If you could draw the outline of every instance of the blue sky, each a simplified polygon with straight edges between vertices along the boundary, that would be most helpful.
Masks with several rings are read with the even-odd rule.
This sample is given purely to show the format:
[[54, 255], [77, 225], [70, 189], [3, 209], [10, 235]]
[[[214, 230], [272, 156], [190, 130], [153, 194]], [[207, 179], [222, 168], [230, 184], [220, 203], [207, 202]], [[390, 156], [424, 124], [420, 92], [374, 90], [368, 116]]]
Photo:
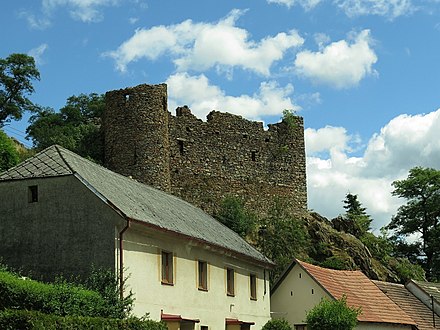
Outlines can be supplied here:
[[[212, 109], [239, 114], [249, 119], [270, 123], [278, 121], [284, 108], [294, 109], [305, 121], [309, 207], [330, 218], [344, 212], [342, 201], [347, 192], [356, 193], [374, 219], [376, 229], [386, 224], [402, 202], [391, 196], [391, 181], [406, 177], [409, 169], [415, 166], [440, 167], [440, 0], [226, 0], [222, 1], [130, 0], [23, 0], [2, 2], [0, 14], [0, 57], [4, 58], [13, 53], [25, 53], [35, 56], [42, 80], [35, 84], [36, 91], [30, 98], [38, 104], [59, 109], [69, 96], [94, 92], [99, 93], [145, 83], [168, 83], [169, 109], [173, 113], [176, 106], [187, 104], [202, 120]], [[23, 139], [27, 119], [7, 125], [4, 130], [29, 146], [33, 143]]]

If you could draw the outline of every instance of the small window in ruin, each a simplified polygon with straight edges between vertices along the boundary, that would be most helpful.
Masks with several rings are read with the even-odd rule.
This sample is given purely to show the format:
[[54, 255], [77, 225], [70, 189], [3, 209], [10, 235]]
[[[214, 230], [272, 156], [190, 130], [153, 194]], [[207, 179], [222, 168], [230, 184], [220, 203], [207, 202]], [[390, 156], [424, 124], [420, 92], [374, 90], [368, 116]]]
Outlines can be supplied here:
[[167, 112], [167, 98], [164, 96], [162, 99], [162, 104], [164, 112]]
[[189, 132], [193, 131], [192, 130], [190, 127], [186, 127], [186, 131]]
[[247, 138], [248, 136], [248, 134], [244, 133], [242, 134], [243, 138]]
[[256, 151], [252, 151], [251, 153], [251, 157], [252, 161], [256, 161]]
[[270, 138], [265, 138], [265, 142], [270, 142]]
[[180, 140], [178, 140], [178, 143], [180, 155], [184, 155], [184, 141]]
[[130, 96], [131, 95], [127, 94], [125, 96], [125, 102], [128, 102], [130, 98]]
[[38, 186], [36, 185], [32, 186], [29, 186], [28, 189], [28, 202], [30, 203], [34, 203], [38, 202]]

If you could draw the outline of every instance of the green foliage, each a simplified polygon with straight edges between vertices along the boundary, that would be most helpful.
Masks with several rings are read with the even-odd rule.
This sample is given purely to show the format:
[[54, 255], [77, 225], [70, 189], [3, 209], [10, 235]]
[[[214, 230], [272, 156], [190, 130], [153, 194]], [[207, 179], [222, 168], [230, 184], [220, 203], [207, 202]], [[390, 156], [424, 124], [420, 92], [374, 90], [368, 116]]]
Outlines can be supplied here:
[[348, 259], [348, 255], [345, 256], [347, 257], [337, 255], [326, 258], [320, 265], [321, 267], [333, 269], [338, 270], [351, 270], [351, 263]]
[[366, 232], [360, 239], [363, 244], [368, 248], [373, 257], [380, 261], [385, 262], [389, 256], [393, 253], [393, 246], [392, 242], [387, 238], [385, 234], [383, 234], [380, 236], [376, 236], [370, 232]]
[[284, 109], [282, 113], [282, 121], [288, 124], [289, 129], [294, 130], [297, 126], [297, 116], [294, 110], [290, 109]]
[[147, 319], [132, 318], [124, 319], [117, 319], [96, 317], [78, 316], [58, 316], [45, 314], [37, 311], [17, 310], [8, 309], [0, 312], [0, 329], [7, 330], [14, 330], [18, 329], [25, 330], [71, 330], [108, 329], [135, 330], [167, 330], [167, 326], [161, 322], [157, 322]]
[[386, 227], [395, 231], [395, 237], [399, 237], [404, 238], [412, 234], [418, 234], [420, 237], [419, 241], [422, 253], [418, 259], [425, 270], [429, 281], [440, 278], [440, 182], [440, 171], [432, 168], [415, 167], [409, 171], [408, 179], [398, 180], [392, 183], [395, 188], [392, 195], [407, 199], [407, 203], [399, 208], [397, 214], [393, 217], [391, 223]]
[[228, 196], [221, 202], [220, 209], [216, 215], [216, 219], [231, 229], [244, 238], [254, 230], [256, 221], [256, 216], [250, 211], [246, 210], [240, 198]]
[[120, 293], [120, 288], [119, 277], [111, 270], [92, 268], [92, 269], [89, 275], [83, 283], [85, 288], [100, 293], [105, 300], [107, 305], [107, 316], [114, 318], [124, 318], [128, 317], [132, 309], [134, 299], [133, 294], [131, 291], [125, 296], [121, 298]]
[[1, 269], [0, 274], [0, 311], [7, 308], [14, 309], [22, 309], [39, 311], [44, 313], [62, 316], [68, 315], [110, 317], [113, 316], [113, 309], [103, 297], [99, 293], [81, 288], [68, 283], [46, 284], [28, 279], [24, 280], [17, 275]]
[[261, 252], [277, 264], [270, 275], [271, 284], [277, 278], [297, 254], [306, 250], [310, 241], [304, 222], [300, 219], [295, 218], [290, 214], [287, 202], [285, 200], [277, 199], [269, 211], [267, 216], [260, 220], [260, 227], [257, 245]]
[[269, 320], [262, 328], [262, 330], [292, 330], [292, 328], [288, 322], [284, 319], [271, 319], [273, 320]]
[[12, 140], [0, 129], [0, 173], [14, 166], [18, 163], [20, 159], [19, 154]]
[[57, 112], [49, 108], [39, 108], [37, 113], [30, 118], [30, 124], [26, 131], [29, 137], [33, 139], [34, 145], [37, 150], [41, 150], [54, 144], [58, 144], [84, 157], [89, 158], [98, 163], [103, 163], [103, 137], [100, 129], [101, 121], [101, 116], [104, 110], [105, 105], [104, 96], [96, 94], [81, 94], [78, 96], [72, 96], [67, 99], [66, 105]]
[[350, 330], [355, 328], [357, 323], [357, 316], [361, 313], [361, 309], [350, 307], [347, 304], [345, 295], [341, 299], [332, 301], [326, 299], [322, 299], [321, 302], [308, 312], [306, 316], [307, 328], [310, 330]]
[[347, 221], [352, 222], [352, 229], [348, 232], [359, 238], [366, 234], [371, 228], [371, 224], [372, 220], [366, 212], [366, 208], [364, 208], [359, 200], [357, 195], [349, 193], [348, 192], [344, 201], [344, 207], [346, 210], [345, 216]]
[[406, 283], [408, 281], [412, 279], [414, 280], [425, 281], [425, 271], [420, 265], [412, 263], [406, 258], [388, 258], [388, 266], [397, 274], [400, 279], [402, 283]]
[[34, 92], [34, 88], [32, 84], [32, 80], [40, 80], [40, 75], [38, 69], [36, 68], [34, 58], [25, 54], [11, 54], [5, 59], [0, 58], [0, 127], [2, 127], [6, 121], [13, 119], [17, 120], [21, 119], [24, 111], [32, 111], [34, 108], [34, 104], [25, 96]]

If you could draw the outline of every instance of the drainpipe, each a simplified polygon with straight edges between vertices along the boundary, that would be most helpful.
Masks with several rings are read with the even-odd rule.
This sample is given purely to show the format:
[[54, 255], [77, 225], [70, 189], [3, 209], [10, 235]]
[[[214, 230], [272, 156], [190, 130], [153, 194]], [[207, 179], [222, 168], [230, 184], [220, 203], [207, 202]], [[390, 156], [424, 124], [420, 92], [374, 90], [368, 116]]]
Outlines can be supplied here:
[[123, 235], [125, 232], [130, 226], [130, 221], [127, 217], [127, 222], [125, 227], [119, 232], [119, 278], [120, 284], [119, 289], [120, 293], [120, 297], [121, 301], [123, 299], [124, 283], [124, 276], [123, 255]]

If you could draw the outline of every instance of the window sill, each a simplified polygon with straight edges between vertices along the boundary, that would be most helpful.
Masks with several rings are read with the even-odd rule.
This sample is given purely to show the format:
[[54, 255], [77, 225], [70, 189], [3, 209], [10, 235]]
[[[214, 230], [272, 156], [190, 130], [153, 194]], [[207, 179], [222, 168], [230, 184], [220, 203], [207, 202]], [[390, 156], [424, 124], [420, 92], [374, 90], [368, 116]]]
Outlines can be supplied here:
[[174, 286], [174, 283], [167, 282], [165, 281], [161, 281], [162, 286], [163, 285], [170, 286]]
[[257, 301], [257, 298], [250, 297], [250, 300], [255, 301]]
[[227, 296], [231, 297], [235, 297], [235, 294], [231, 293], [227, 293]]
[[208, 289], [207, 288], [199, 287], [198, 288], [199, 291], [208, 292]]

